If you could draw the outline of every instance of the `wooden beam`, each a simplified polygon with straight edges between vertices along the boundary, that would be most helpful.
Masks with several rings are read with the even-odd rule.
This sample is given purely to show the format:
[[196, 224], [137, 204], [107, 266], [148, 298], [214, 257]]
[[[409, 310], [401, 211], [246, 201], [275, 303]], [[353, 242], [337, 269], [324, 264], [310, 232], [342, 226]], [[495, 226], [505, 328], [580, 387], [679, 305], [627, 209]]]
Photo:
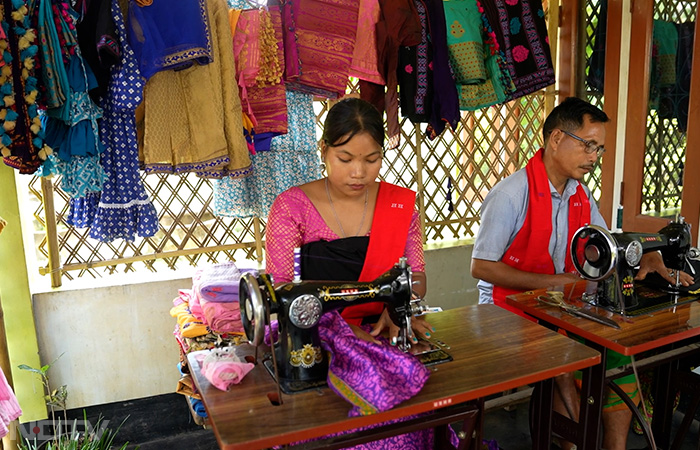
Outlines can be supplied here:
[[620, 81], [620, 64], [622, 37], [622, 24], [623, 0], [608, 0], [605, 56], [604, 89], [604, 110], [611, 120], [606, 127], [605, 153], [602, 160], [601, 185], [601, 195], [599, 207], [601, 213], [610, 227], [614, 229], [616, 217], [613, 204], [615, 184], [616, 142], [617, 136]]
[[623, 229], [640, 232], [656, 232], [666, 224], [667, 220], [645, 216], [641, 216], [641, 204], [644, 161], [644, 154], [646, 147], [647, 121], [649, 97], [650, 62], [653, 31], [653, 0], [634, 0], [632, 7], [631, 39], [630, 56], [630, 79], [627, 106], [626, 146], [624, 162], [624, 185], [623, 194], [624, 198]]
[[559, 103], [567, 97], [576, 95], [577, 77], [577, 64], [579, 51], [578, 46], [578, 37], [580, 10], [580, 0], [570, 1], [562, 1], [560, 9], [559, 52], [559, 65], [558, 69], [559, 85]]
[[700, 128], [690, 125], [700, 123], [700, 21], [696, 20], [695, 25], [695, 34], [691, 74], [696, 74], [691, 79], [688, 119], [685, 170], [685, 175], [683, 181], [683, 187], [681, 211], [687, 222], [691, 223], [694, 234], [693, 238], [694, 245], [698, 245], [698, 234], [700, 227], [700, 179], [697, 175], [697, 171], [700, 167]]

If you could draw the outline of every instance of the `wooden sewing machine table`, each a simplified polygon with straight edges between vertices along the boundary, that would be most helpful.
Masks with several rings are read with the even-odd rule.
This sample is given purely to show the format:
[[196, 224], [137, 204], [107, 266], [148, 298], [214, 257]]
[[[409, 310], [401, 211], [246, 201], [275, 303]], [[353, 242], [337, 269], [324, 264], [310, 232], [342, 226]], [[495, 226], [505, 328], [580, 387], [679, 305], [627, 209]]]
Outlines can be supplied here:
[[[224, 450], [241, 449], [249, 450], [293, 443], [423, 413], [414, 423], [412, 430], [442, 425], [460, 420], [464, 405], [473, 405], [475, 400], [521, 386], [542, 381], [539, 400], [543, 406], [533, 437], [534, 448], [547, 448], [551, 431], [551, 412], [552, 376], [596, 365], [601, 360], [598, 352], [494, 305], [478, 305], [462, 307], [432, 314], [428, 318], [436, 330], [432, 338], [451, 346], [447, 351], [455, 360], [434, 366], [429, 378], [419, 394], [388, 411], [361, 417], [347, 417], [352, 406], [327, 388], [282, 396], [283, 404], [276, 406], [267, 398], [276, 396], [276, 385], [262, 364], [258, 364], [240, 383], [227, 392], [214, 388], [202, 375], [195, 355], [209, 350], [188, 354], [188, 364], [202, 398], [220, 448]], [[325, 438], [305, 444], [304, 448], [339, 448], [407, 432], [394, 424], [375, 427], [361, 434], [351, 433], [341, 438]], [[248, 352], [252, 355], [254, 349], [245, 343]]]
[[[700, 302], [696, 301], [657, 311], [627, 318], [598, 307], [585, 306], [592, 311], [613, 319], [621, 326], [617, 329], [585, 318], [575, 317], [559, 308], [545, 304], [537, 300], [538, 296], [546, 294], [546, 288], [508, 296], [506, 303], [538, 319], [541, 323], [584, 338], [587, 345], [601, 353], [601, 363], [583, 371], [583, 382], [581, 398], [589, 401], [581, 401], [580, 419], [578, 424], [558, 414], [554, 414], [553, 421], [554, 432], [568, 438], [572, 442], [576, 443], [579, 449], [597, 449], [601, 438], [602, 401], [606, 382], [626, 373], [631, 373], [631, 368], [621, 372], [613, 369], [606, 374], [605, 365], [608, 349], [628, 356], [648, 357], [644, 359], [636, 358], [639, 367], [656, 368], [656, 390], [652, 431], [657, 445], [661, 448], [669, 448], [673, 396], [671, 379], [674, 362], [681, 358], [700, 351]], [[567, 303], [580, 304], [581, 293], [595, 288], [593, 284], [583, 281], [563, 286], [563, 293]], [[639, 354], [653, 350], [658, 354], [650, 356]], [[631, 407], [635, 415], [640, 413]]]

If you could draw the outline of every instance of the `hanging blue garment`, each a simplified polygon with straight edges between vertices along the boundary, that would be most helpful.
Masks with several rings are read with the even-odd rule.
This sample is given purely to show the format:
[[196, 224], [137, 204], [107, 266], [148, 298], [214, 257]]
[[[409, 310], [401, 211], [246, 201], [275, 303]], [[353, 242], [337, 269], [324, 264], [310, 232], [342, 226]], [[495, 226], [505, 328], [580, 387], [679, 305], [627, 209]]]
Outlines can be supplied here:
[[[142, 98], [144, 82], [138, 71], [134, 56], [126, 40], [124, 23], [118, 0], [112, 0], [112, 11], [123, 51], [121, 63], [115, 66], [109, 88], [102, 105], [104, 112], [100, 136], [105, 147], [102, 157], [102, 164], [106, 173], [106, 178], [101, 196], [97, 205], [89, 236], [104, 242], [110, 242], [118, 238], [133, 241], [136, 235], [143, 237], [153, 236], [158, 230], [158, 218], [154, 207], [147, 195], [139, 173], [138, 152], [135, 119], [135, 110]], [[85, 203], [97, 201], [95, 197], [86, 198], [83, 204], [72, 204], [72, 211], [77, 214], [91, 211], [93, 206]], [[90, 221], [81, 216], [79, 220]]]
[[129, 44], [133, 50], [141, 73], [147, 80], [159, 71], [186, 68], [194, 62], [201, 64], [207, 64], [213, 61], [211, 36], [205, 0], [178, 0], [175, 7], [171, 1], [154, 1], [146, 6], [141, 6], [136, 0], [129, 3], [127, 28]]
[[52, 148], [57, 158], [56, 168], [61, 177], [61, 188], [72, 198], [83, 197], [89, 192], [99, 192], [102, 188], [104, 177], [104, 171], [101, 166], [99, 156], [103, 150], [98, 131], [98, 121], [102, 116], [102, 111], [88, 95], [88, 91], [96, 86], [96, 80], [91, 70], [83, 60], [80, 52], [77, 48], [75, 53], [71, 58], [67, 68], [67, 78], [69, 89], [67, 116], [66, 120], [53, 116], [49, 109], [43, 121], [48, 145]]

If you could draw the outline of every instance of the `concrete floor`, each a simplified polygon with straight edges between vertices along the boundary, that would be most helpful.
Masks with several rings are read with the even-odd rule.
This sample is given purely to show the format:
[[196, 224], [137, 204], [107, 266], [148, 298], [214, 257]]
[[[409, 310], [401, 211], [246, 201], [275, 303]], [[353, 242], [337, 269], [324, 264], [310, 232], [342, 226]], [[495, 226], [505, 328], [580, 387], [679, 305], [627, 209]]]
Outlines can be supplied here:
[[[115, 442], [119, 444], [129, 441], [129, 450], [134, 449], [137, 445], [143, 450], [216, 450], [218, 446], [211, 429], [205, 429], [194, 424], [184, 398], [178, 394], [169, 394], [149, 398], [100, 406], [99, 412], [117, 424], [129, 416], [119, 433]], [[485, 414], [484, 439], [496, 440], [502, 450], [532, 450], [528, 424], [529, 402], [517, 404], [511, 411], [496, 407]], [[680, 450], [698, 450], [700, 415], [698, 413]], [[646, 440], [630, 431], [628, 442], [628, 449], [646, 449]], [[675, 428], [680, 424], [687, 403], [682, 396], [674, 418]], [[98, 413], [88, 408], [88, 417]]]
[[[487, 412], [484, 425], [484, 439], [490, 440], [495, 439], [502, 450], [532, 450], [528, 421], [529, 402], [518, 404], [513, 410], [508, 411], [502, 408]], [[699, 450], [699, 423], [697, 416], [684, 440], [680, 450]], [[645, 438], [630, 431], [627, 444], [627, 449], [644, 449], [648, 447]], [[674, 433], [684, 417], [681, 411], [683, 404], [682, 402], [674, 416]]]

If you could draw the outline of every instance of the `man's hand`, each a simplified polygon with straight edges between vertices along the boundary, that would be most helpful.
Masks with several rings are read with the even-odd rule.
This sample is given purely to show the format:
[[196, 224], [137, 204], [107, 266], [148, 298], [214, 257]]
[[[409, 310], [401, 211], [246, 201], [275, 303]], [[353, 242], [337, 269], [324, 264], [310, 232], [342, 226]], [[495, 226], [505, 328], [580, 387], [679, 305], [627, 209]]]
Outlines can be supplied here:
[[[640, 268], [635, 278], [637, 280], [644, 280], [649, 273], [655, 272], [671, 284], [676, 285], [676, 272], [666, 267], [663, 261], [662, 255], [656, 251], [643, 254], [640, 264]], [[694, 283], [694, 280], [692, 276], [683, 271], [679, 271], [679, 280], [682, 286], [688, 286]]]

